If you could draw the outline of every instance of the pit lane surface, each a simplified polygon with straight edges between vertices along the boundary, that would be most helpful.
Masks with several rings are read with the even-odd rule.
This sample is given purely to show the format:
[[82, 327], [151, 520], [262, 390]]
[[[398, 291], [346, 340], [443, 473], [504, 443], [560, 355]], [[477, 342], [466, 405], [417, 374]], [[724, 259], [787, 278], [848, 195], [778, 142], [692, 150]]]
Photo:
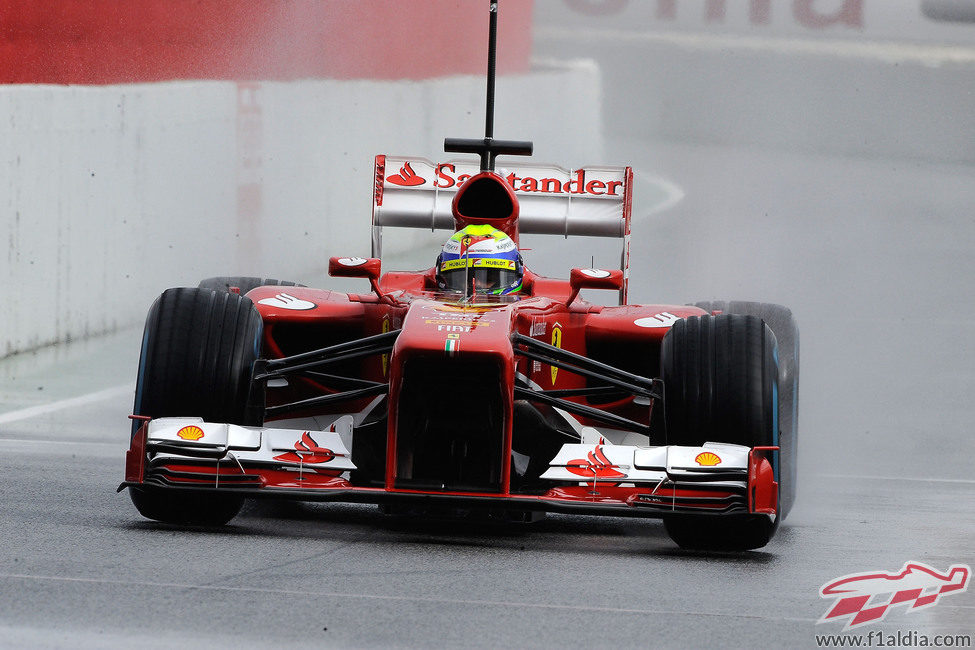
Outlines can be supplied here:
[[[178, 528], [144, 521], [116, 487], [121, 479], [140, 333], [133, 332], [0, 361], [0, 647], [560, 647], [815, 647], [815, 634], [841, 633], [839, 624], [815, 624], [832, 603], [818, 597], [819, 586], [846, 573], [899, 570], [908, 560], [922, 561], [942, 571], [956, 562], [974, 565], [975, 493], [972, 426], [975, 246], [975, 169], [965, 165], [879, 157], [844, 157], [618, 139], [605, 146], [606, 163], [632, 164], [637, 173], [631, 301], [667, 303], [712, 299], [762, 299], [792, 306], [802, 331], [799, 502], [768, 548], [746, 554], [709, 554], [678, 551], [655, 520], [601, 519], [556, 515], [532, 526], [388, 519], [369, 506], [255, 503], [225, 529]], [[975, 589], [913, 614], [896, 609], [873, 630], [975, 635]], [[525, 255], [530, 267], [564, 276], [566, 266], [613, 263], [610, 247], [556, 238]], [[661, 180], [680, 193], [668, 210], [651, 209], [640, 203]]]

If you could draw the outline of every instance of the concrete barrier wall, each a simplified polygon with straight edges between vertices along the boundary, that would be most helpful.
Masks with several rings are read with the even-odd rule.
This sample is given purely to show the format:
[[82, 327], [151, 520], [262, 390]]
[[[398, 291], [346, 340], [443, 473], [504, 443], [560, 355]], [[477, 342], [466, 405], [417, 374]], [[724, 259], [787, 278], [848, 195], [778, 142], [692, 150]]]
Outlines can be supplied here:
[[[483, 134], [483, 78], [458, 77], [420, 82], [318, 81], [240, 85], [230, 82], [192, 82], [97, 87], [0, 85], [0, 243], [0, 356], [140, 323], [155, 296], [167, 286], [194, 286], [203, 276], [235, 274], [295, 278], [321, 273], [330, 254], [368, 254], [373, 164], [375, 153], [422, 155], [440, 159], [443, 136], [477, 137]], [[580, 63], [499, 79], [496, 133], [499, 137], [535, 140], [536, 159], [583, 165], [601, 159], [600, 78], [594, 64]]]

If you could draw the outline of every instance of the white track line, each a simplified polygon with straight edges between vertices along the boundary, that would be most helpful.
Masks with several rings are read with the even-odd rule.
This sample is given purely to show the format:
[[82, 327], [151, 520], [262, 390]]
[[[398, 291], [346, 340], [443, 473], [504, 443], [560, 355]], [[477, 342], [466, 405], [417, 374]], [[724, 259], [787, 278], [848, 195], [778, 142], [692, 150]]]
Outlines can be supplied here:
[[17, 579], [112, 586], [187, 589], [213, 591], [272, 594], [286, 596], [351, 598], [384, 601], [419, 602], [439, 604], [462, 604], [467, 605], [580, 611], [613, 613], [674, 616], [681, 615], [752, 619], [782, 621], [815, 622], [814, 618], [789, 618], [742, 614], [732, 614], [713, 612], [682, 612], [670, 610], [606, 607], [578, 605], [567, 605], [527, 602], [463, 599], [426, 597], [413, 595], [399, 596], [364, 594], [360, 593], [225, 586], [182, 583], [115, 580], [20, 574], [0, 573], [0, 579]]
[[658, 204], [652, 205], [648, 208], [641, 208], [641, 212], [633, 216], [642, 217], [647, 217], [655, 215], [670, 209], [681, 202], [685, 196], [685, 192], [680, 186], [673, 182], [649, 172], [644, 172], [634, 168], [634, 183], [644, 183], [650, 185], [664, 193], [666, 198]]
[[843, 475], [821, 474], [816, 474], [812, 476], [831, 479], [853, 479], [876, 480], [903, 481], [943, 483], [975, 484], [975, 480], [969, 479], [956, 479], [938, 478], [895, 476], [863, 475]]
[[85, 447], [100, 446], [117, 449], [119, 444], [108, 442], [103, 442], [80, 440], [82, 441], [60, 440], [45, 440], [29, 439], [7, 438], [0, 438], [0, 446], [5, 445], [55, 445], [61, 448], [65, 448], [73, 446], [81, 446]]
[[0, 425], [32, 418], [70, 408], [79, 407], [98, 402], [133, 394], [134, 389], [131, 384], [125, 384], [80, 396], [0, 414]]

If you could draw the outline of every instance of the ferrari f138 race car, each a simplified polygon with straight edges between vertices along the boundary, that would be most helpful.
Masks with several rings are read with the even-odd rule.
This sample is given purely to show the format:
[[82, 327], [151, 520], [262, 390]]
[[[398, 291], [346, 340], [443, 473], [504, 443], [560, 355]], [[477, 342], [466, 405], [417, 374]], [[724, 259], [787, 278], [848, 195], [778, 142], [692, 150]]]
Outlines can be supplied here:
[[[376, 503], [389, 511], [488, 512], [527, 521], [544, 512], [662, 518], [669, 536], [683, 548], [748, 549], [765, 546], [795, 500], [799, 334], [790, 310], [781, 306], [748, 302], [710, 302], [693, 305], [628, 305], [632, 170], [596, 167], [570, 170], [526, 163], [494, 170], [496, 155], [530, 153], [531, 143], [494, 140], [490, 127], [484, 140], [446, 140], [446, 151], [480, 154], [481, 164], [376, 156], [372, 257], [331, 257], [329, 275], [367, 280], [371, 290], [357, 295], [250, 277], [210, 278], [197, 287], [168, 289], [151, 306], [145, 327], [124, 482], [139, 513], [162, 522], [215, 525], [232, 520], [248, 497]], [[544, 277], [526, 268], [517, 245], [523, 233], [616, 237], [622, 241], [621, 269], [573, 268], [567, 280]], [[381, 272], [382, 231], [387, 227], [423, 227], [452, 231], [434, 268], [414, 272]], [[579, 298], [583, 288], [618, 291], [619, 305], [602, 307]]]
[[[683, 547], [751, 548], [765, 545], [792, 503], [795, 490], [798, 333], [790, 311], [780, 306], [743, 302], [700, 303], [696, 305], [627, 305], [626, 275], [632, 176], [630, 169], [589, 168], [570, 171], [529, 165], [511, 166], [506, 177], [468, 165], [378, 156], [373, 221], [375, 250], [385, 226], [445, 227], [455, 231], [436, 266], [426, 271], [381, 273], [380, 258], [338, 257], [329, 260], [330, 275], [367, 279], [371, 293], [348, 294], [256, 278], [211, 278], [196, 288], [167, 289], [152, 306], [146, 323], [124, 484], [142, 515], [166, 522], [225, 523], [238, 512], [245, 497], [270, 496], [307, 500], [369, 502], [395, 506], [434, 506], [522, 513], [558, 512], [663, 518], [669, 534]], [[623, 241], [623, 270], [572, 268], [568, 281], [543, 277], [524, 267], [516, 246], [520, 232], [619, 236]], [[579, 298], [580, 289], [606, 289], [620, 292], [619, 306], [596, 306]]]

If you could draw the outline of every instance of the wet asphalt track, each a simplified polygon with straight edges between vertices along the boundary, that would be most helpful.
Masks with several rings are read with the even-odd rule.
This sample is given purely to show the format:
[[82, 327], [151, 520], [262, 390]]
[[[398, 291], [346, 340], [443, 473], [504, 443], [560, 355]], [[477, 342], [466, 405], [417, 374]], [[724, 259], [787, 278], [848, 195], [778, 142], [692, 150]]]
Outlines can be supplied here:
[[[369, 506], [254, 503], [226, 529], [186, 529], [145, 522], [116, 487], [121, 479], [139, 331], [0, 361], [0, 647], [580, 647], [815, 647], [815, 634], [840, 633], [839, 624], [815, 624], [830, 604], [817, 595], [822, 584], [846, 573], [897, 570], [912, 559], [942, 570], [955, 563], [975, 564], [975, 439], [973, 433], [975, 279], [975, 167], [876, 157], [856, 158], [632, 141], [607, 142], [605, 160], [637, 168], [632, 302], [681, 302], [710, 299], [750, 299], [786, 303], [796, 312], [802, 335], [799, 502], [769, 547], [746, 554], [703, 554], [678, 551], [655, 520], [598, 519], [556, 515], [530, 526], [388, 519]], [[915, 614], [895, 610], [873, 630], [975, 635], [974, 588]], [[563, 265], [588, 266], [593, 249], [581, 240], [555, 240], [531, 251], [528, 263], [538, 270], [564, 274]], [[670, 210], [654, 213], [640, 201], [661, 178], [683, 196]]]
[[[142, 520], [117, 486], [121, 476], [131, 394], [123, 387], [68, 408], [44, 412], [44, 405], [133, 381], [139, 332], [0, 361], [0, 473], [0, 646], [9, 647], [229, 646], [576, 647], [814, 646], [816, 633], [840, 632], [837, 624], [815, 625], [829, 604], [817, 596], [820, 585], [845, 573], [899, 569], [911, 559], [943, 569], [956, 562], [974, 563], [975, 480], [973, 476], [971, 337], [975, 332], [971, 295], [973, 223], [967, 209], [975, 203], [975, 171], [951, 166], [892, 172], [890, 164], [751, 153], [738, 167], [794, 188], [794, 178], [812, 176], [834, 188], [827, 198], [798, 193], [754, 194], [748, 181], [721, 184], [699, 178], [702, 164], [729, 165], [741, 152], [672, 147], [643, 160], [619, 144], [642, 175], [662, 167], [686, 196], [671, 212], [637, 219], [639, 249], [633, 275], [647, 279], [633, 290], [636, 301], [764, 297], [793, 305], [802, 330], [800, 501], [769, 547], [749, 554], [702, 554], [677, 551], [655, 521], [552, 516], [532, 527], [388, 519], [369, 506], [255, 504], [226, 529], [179, 529]], [[942, 634], [975, 633], [975, 591], [910, 615], [895, 611], [877, 629]], [[930, 208], [929, 228], [918, 228], [915, 201]], [[716, 213], [705, 190], [722, 192], [721, 213]], [[903, 211], [874, 209], [881, 194], [886, 206], [907, 205]], [[541, 267], [551, 261], [540, 248], [535, 257]], [[932, 198], [916, 197], [917, 186], [928, 187]]]

